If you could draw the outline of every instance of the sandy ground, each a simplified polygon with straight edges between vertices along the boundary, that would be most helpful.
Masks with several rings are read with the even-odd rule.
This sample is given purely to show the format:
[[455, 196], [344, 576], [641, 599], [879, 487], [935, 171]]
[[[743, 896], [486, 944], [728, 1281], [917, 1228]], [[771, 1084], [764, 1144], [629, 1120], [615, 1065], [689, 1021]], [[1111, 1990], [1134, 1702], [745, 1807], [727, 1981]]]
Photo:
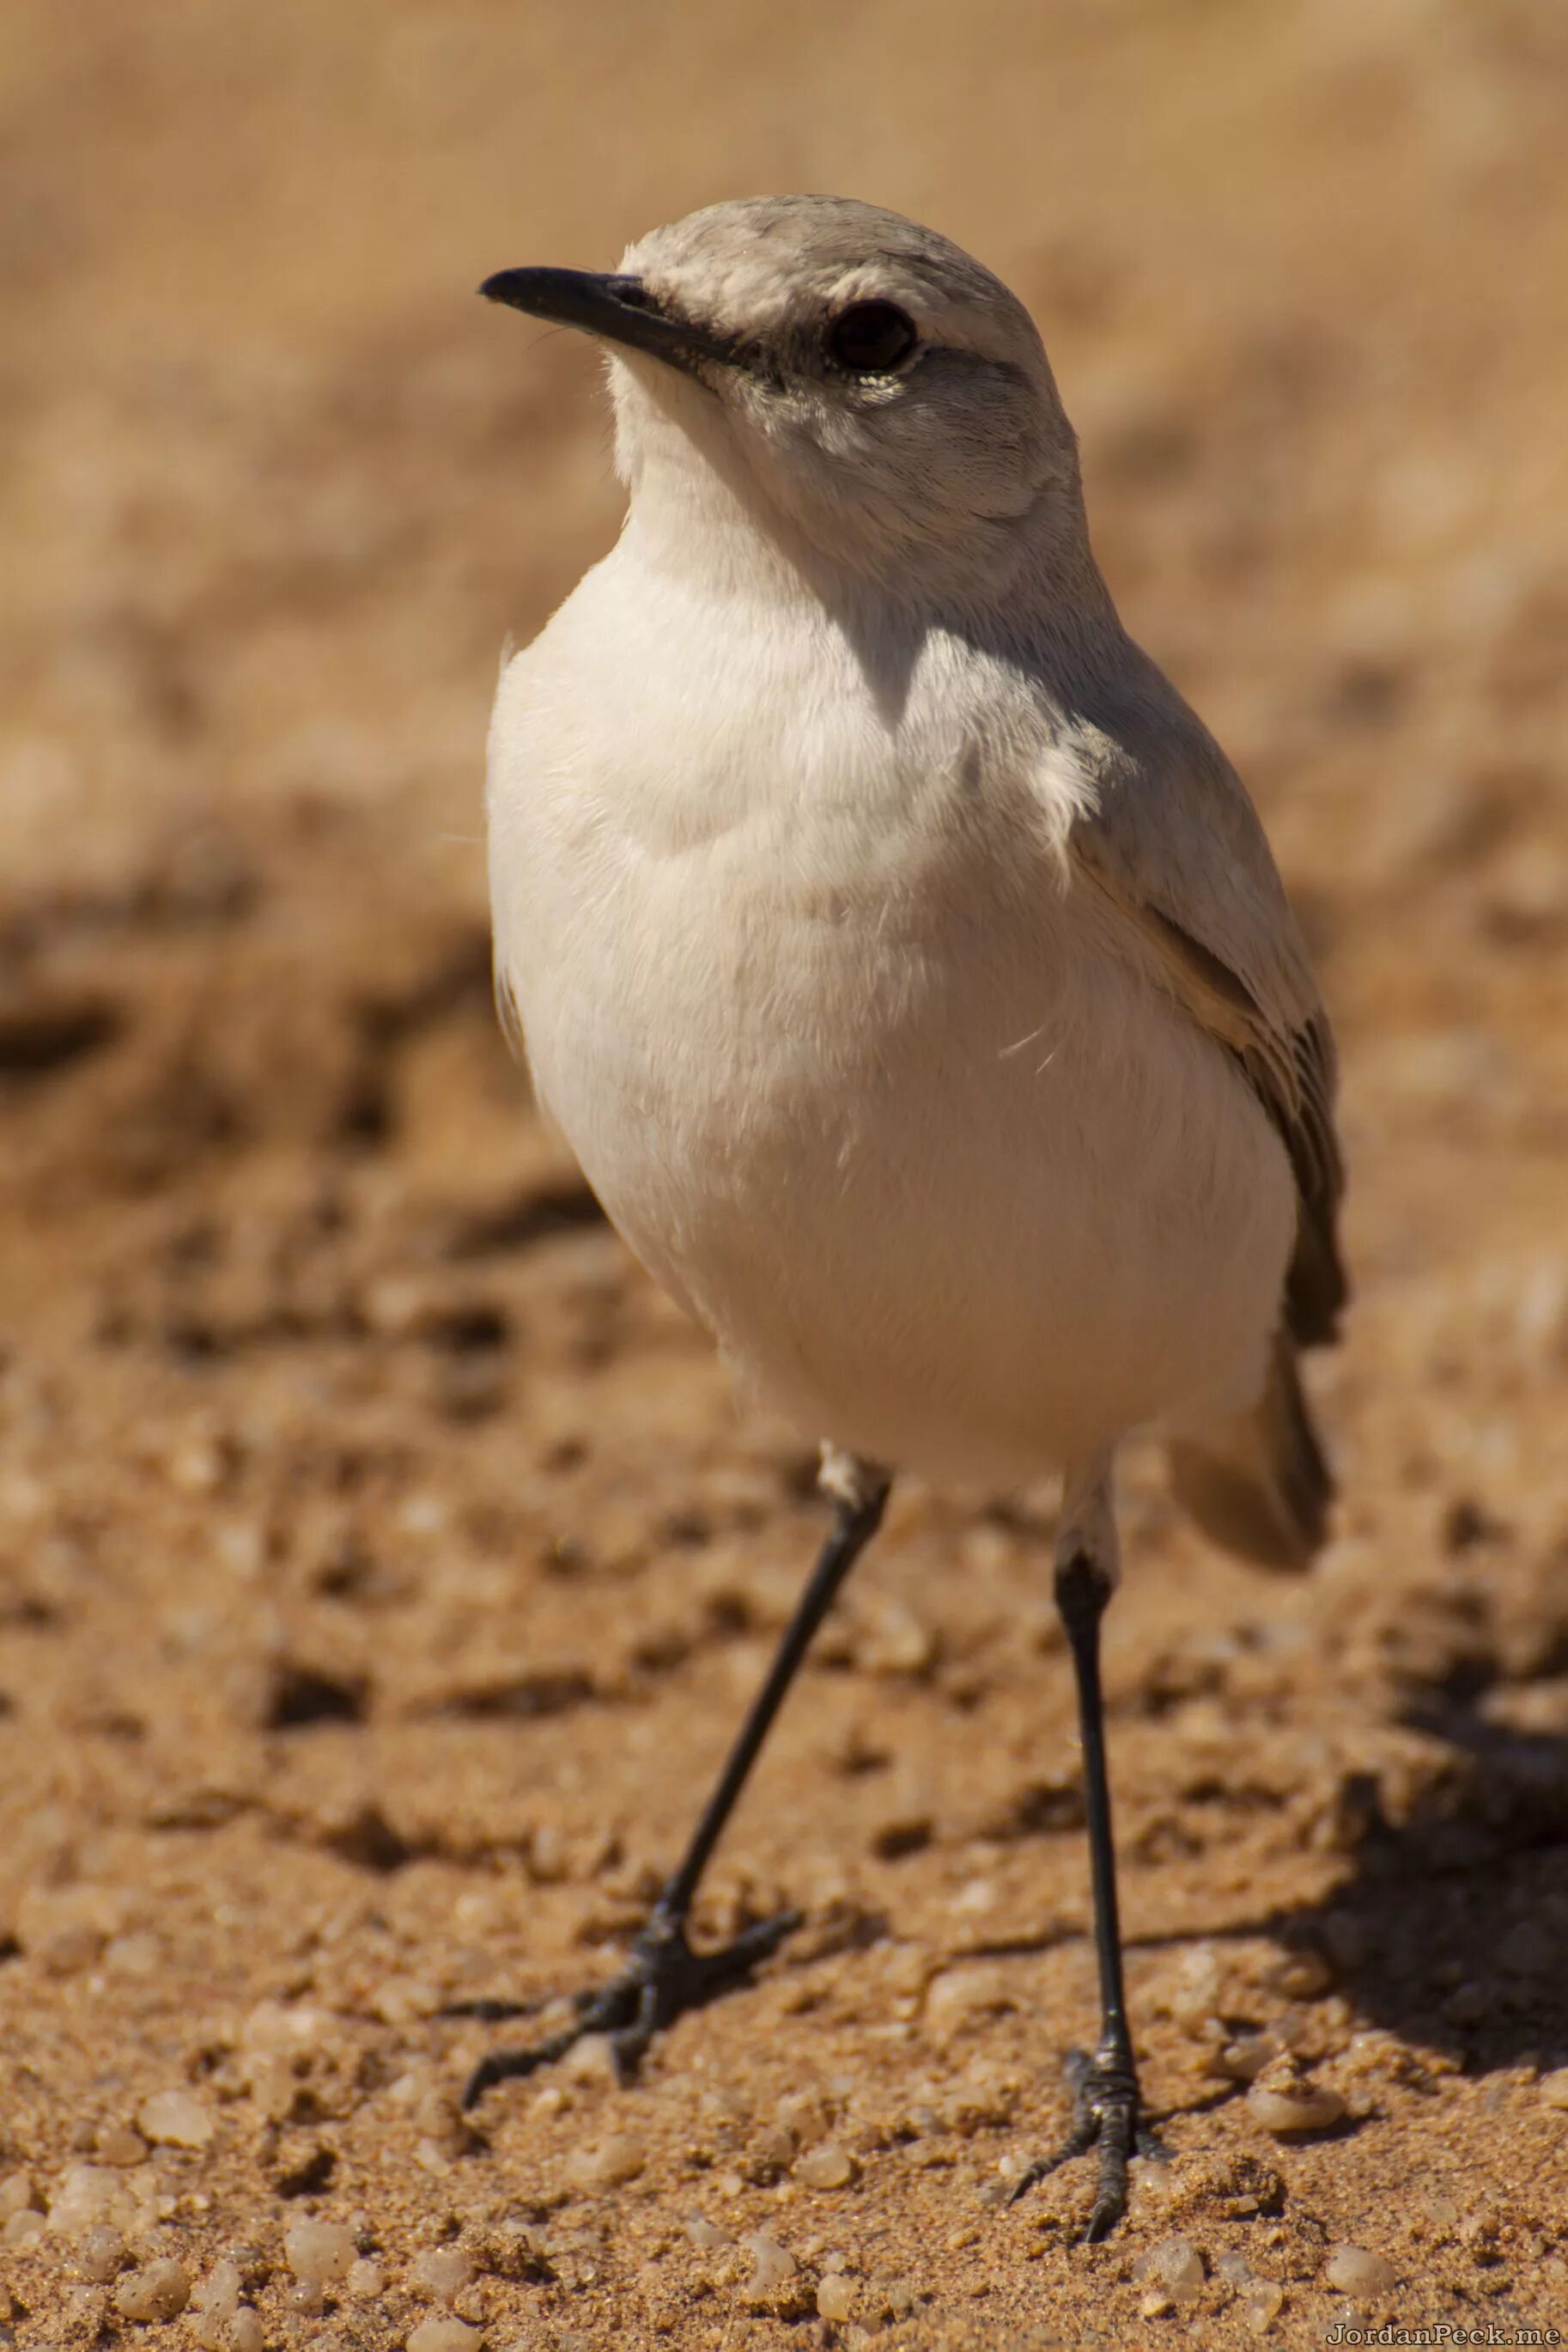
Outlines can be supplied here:
[[[76, 3], [8, 12], [0, 37], [0, 451], [8, 545], [0, 603], [0, 2343], [537, 2348], [1321, 2341], [1331, 2325], [1567, 2329], [1568, 1794], [1568, 662], [1567, 35], [1556, 0], [1109, 0], [1005, 9], [385, 5]], [[436, 2012], [475, 1994], [546, 1995], [602, 1976], [658, 1885], [819, 1535], [800, 1438], [737, 1418], [718, 1368], [608, 1233], [501, 1053], [489, 1008], [476, 801], [485, 705], [502, 635], [530, 629], [615, 527], [603, 406], [587, 352], [471, 301], [478, 277], [508, 262], [611, 263], [626, 236], [717, 194], [837, 186], [923, 214], [983, 251], [1036, 305], [1083, 439], [1099, 548], [1132, 624], [1194, 696], [1253, 781], [1311, 935], [1343, 1044], [1357, 1316], [1318, 1390], [1344, 1481], [1341, 1535], [1310, 1580], [1269, 1582], [1206, 1554], [1135, 1460], [1108, 1664], [1136, 2032], [1174, 2165], [1145, 2174], [1116, 2239], [1085, 2250], [1082, 2168], [1004, 2213], [1006, 2173], [1062, 2127], [1061, 2052], [1094, 2023], [1069, 1673], [1048, 1614], [1049, 1492], [981, 1509], [908, 1490], [820, 1647], [711, 1875], [706, 1932], [795, 1898], [810, 1920], [756, 1988], [679, 2025], [626, 2094], [590, 2051], [556, 2081], [496, 2092], [465, 2129], [453, 2094], [490, 2033]], [[1289, 2142], [1263, 2128], [1237, 2074], [1280, 2049], [1343, 2102], [1337, 2126]]]

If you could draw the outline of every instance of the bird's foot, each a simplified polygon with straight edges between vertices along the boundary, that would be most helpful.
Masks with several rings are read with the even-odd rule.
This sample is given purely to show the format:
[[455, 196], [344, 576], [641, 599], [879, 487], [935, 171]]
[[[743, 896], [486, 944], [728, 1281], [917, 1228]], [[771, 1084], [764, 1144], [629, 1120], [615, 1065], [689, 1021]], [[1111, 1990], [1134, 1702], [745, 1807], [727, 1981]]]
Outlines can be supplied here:
[[1163, 2161], [1168, 2152], [1142, 2120], [1142, 2102], [1135, 2071], [1129, 2055], [1102, 2049], [1091, 2058], [1082, 2051], [1070, 2052], [1065, 2063], [1073, 2095], [1073, 2119], [1067, 2137], [1055, 2153], [1032, 2164], [1016, 2180], [1006, 2201], [1011, 2205], [1064, 2164], [1098, 2147], [1100, 2183], [1085, 2232], [1085, 2242], [1097, 2242], [1107, 2237], [1124, 2215], [1127, 2201], [1129, 2164], [1134, 2154]]
[[[654, 2037], [685, 2011], [700, 2007], [748, 1980], [753, 1969], [774, 1951], [801, 1923], [802, 1914], [786, 1911], [745, 1929], [724, 1947], [711, 1952], [693, 1952], [680, 1922], [655, 1916], [633, 1944], [626, 1967], [604, 1986], [574, 1995], [574, 2018], [568, 2026], [527, 2046], [491, 2052], [477, 2064], [463, 2092], [462, 2107], [470, 2111], [491, 2086], [558, 2062], [584, 2035], [606, 2034], [616, 2075], [624, 2083], [631, 2078]], [[533, 2005], [479, 2000], [450, 2006], [444, 2014], [477, 2017], [490, 2021], [532, 2013]]]

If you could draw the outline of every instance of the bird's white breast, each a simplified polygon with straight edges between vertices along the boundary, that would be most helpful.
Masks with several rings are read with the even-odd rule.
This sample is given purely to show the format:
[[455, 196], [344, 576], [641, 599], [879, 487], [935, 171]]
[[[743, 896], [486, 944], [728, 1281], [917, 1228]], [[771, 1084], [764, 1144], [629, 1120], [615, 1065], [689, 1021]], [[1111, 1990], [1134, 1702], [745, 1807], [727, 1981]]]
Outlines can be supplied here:
[[614, 1220], [647, 1266], [712, 1330], [741, 1373], [813, 1433], [930, 1474], [1012, 1480], [1047, 1470], [1145, 1421], [1230, 1402], [1254, 1386], [1278, 1297], [1294, 1213], [1285, 1157], [1241, 1078], [1103, 931], [1098, 912], [1065, 883], [1047, 803], [996, 702], [997, 679], [945, 640], [906, 666], [854, 645], [815, 607], [715, 596], [683, 579], [650, 580], [625, 541], [502, 677], [490, 740], [490, 866], [499, 971], [520, 1012], [536, 1086]]

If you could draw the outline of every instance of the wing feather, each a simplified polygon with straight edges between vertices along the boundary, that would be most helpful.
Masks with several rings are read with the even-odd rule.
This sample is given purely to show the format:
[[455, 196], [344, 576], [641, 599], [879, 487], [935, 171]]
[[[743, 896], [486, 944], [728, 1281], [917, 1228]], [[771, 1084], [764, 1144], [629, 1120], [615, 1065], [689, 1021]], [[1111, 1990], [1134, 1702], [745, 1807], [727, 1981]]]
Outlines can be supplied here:
[[1119, 724], [1085, 724], [1070, 740], [1073, 814], [1065, 842], [1070, 870], [1106, 896], [1140, 934], [1163, 982], [1192, 1016], [1234, 1055], [1281, 1138], [1296, 1179], [1300, 1208], [1297, 1246], [1286, 1283], [1286, 1328], [1302, 1347], [1331, 1341], [1348, 1291], [1337, 1235], [1345, 1178], [1333, 1118], [1338, 1068], [1331, 1032], [1300, 932], [1258, 819], [1238, 777], [1206, 732], [1161, 678], [1157, 696], [1145, 677], [1144, 698], [1115, 715]]

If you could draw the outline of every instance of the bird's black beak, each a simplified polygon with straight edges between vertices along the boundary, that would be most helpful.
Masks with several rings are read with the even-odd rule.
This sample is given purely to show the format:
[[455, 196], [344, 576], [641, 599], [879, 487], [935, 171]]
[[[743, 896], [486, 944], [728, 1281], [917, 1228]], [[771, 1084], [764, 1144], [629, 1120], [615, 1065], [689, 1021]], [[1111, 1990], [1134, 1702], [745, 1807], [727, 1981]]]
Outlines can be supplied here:
[[537, 268], [504, 269], [486, 278], [479, 289], [483, 298], [508, 305], [543, 320], [579, 329], [604, 340], [685, 368], [700, 358], [731, 362], [736, 355], [731, 343], [703, 327], [671, 314], [635, 277], [596, 274], [561, 268]]

